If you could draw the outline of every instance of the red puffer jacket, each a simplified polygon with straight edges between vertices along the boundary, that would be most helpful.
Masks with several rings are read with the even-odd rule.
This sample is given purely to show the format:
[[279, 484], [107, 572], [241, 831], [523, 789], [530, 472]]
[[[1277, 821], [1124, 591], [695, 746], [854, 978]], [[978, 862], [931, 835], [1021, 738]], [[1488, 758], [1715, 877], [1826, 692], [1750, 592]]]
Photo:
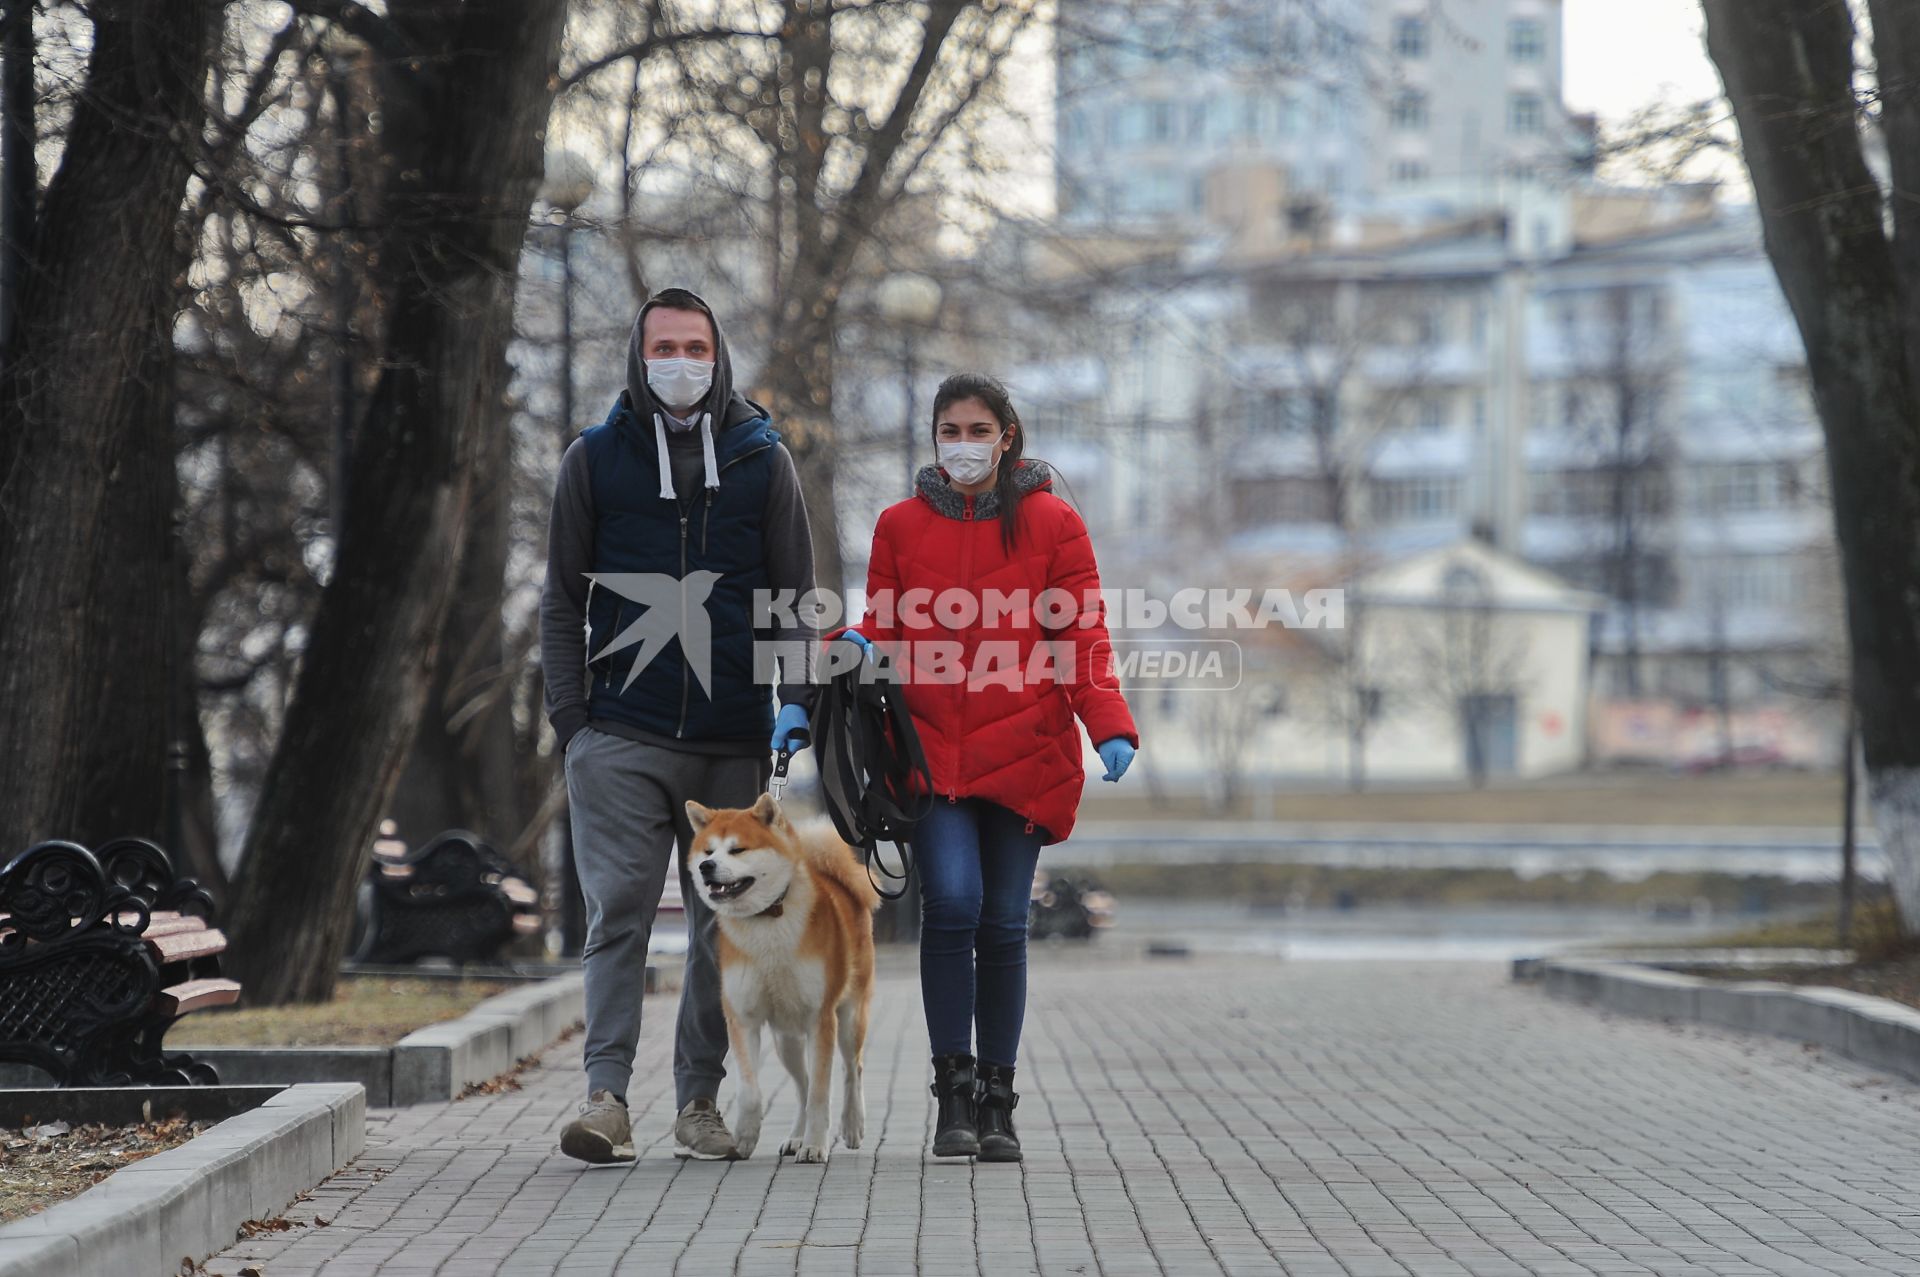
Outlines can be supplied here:
[[[1117, 683], [1091, 539], [1079, 513], [1051, 491], [1051, 475], [1043, 462], [1020, 461], [1014, 474], [1022, 490], [1014, 550], [1004, 549], [995, 493], [964, 497], [931, 465], [919, 471], [915, 496], [885, 509], [877, 521], [869, 564], [866, 615], [855, 627], [897, 663], [905, 655], [912, 672], [903, 694], [924, 748], [938, 801], [973, 796], [1004, 805], [1046, 831], [1048, 844], [1063, 841], [1071, 834], [1086, 775], [1075, 715], [1096, 745], [1118, 736], [1138, 748], [1137, 729]], [[1073, 605], [1072, 617], [1041, 609], [1043, 590]], [[967, 594], [976, 602], [971, 621], [963, 614]], [[988, 610], [989, 597], [1017, 605]]]

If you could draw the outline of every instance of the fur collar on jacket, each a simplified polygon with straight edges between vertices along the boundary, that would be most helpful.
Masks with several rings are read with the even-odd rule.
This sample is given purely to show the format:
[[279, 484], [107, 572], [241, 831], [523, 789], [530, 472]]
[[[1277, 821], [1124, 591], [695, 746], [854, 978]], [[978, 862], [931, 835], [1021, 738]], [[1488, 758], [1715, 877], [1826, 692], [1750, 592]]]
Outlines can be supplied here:
[[[965, 515], [966, 496], [952, 487], [938, 466], [930, 464], [922, 467], [916, 474], [915, 492], [937, 512], [949, 518], [962, 519]], [[1013, 473], [1014, 482], [1022, 497], [1051, 488], [1051, 470], [1045, 462], [1035, 459], [1021, 459]], [[989, 488], [974, 498], [973, 520], [984, 521], [996, 518], [999, 513], [997, 488]]]

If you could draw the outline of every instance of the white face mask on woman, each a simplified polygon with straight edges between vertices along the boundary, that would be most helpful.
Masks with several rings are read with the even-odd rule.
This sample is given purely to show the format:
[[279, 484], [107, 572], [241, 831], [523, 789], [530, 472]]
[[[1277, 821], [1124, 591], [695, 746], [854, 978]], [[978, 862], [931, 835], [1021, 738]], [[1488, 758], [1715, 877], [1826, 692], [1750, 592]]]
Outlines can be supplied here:
[[999, 439], [984, 442], [938, 441], [936, 447], [939, 463], [953, 481], [964, 484], [980, 483], [994, 472], [998, 458]]

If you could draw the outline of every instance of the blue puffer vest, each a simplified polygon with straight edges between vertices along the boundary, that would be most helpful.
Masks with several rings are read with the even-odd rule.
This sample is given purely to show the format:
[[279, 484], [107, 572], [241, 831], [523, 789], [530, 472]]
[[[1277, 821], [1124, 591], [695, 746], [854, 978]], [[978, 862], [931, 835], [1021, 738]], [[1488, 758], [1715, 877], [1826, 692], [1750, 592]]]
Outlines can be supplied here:
[[692, 740], [766, 740], [774, 718], [772, 683], [754, 681], [754, 642], [774, 638], [773, 627], [754, 632], [753, 593], [768, 586], [762, 539], [773, 447], [780, 437], [764, 417], [741, 422], [717, 435], [714, 448], [722, 485], [715, 491], [700, 488], [677, 499], [661, 498], [656, 441], [630, 410], [623, 395], [603, 423], [583, 431], [595, 510], [594, 573], [654, 573], [682, 581], [702, 570], [718, 574], [705, 605], [711, 632], [711, 698], [687, 662], [678, 637], [670, 638], [627, 687], [628, 675], [644, 645], [636, 643], [596, 660], [591, 659], [650, 609], [600, 584], [592, 585], [587, 606], [589, 717], [614, 720], [663, 737]]

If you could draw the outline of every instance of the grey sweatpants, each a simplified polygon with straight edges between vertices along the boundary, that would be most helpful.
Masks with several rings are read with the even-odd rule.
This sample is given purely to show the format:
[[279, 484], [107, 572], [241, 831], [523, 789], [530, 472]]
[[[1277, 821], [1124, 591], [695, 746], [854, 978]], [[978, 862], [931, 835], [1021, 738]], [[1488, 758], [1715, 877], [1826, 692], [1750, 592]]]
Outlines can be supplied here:
[[720, 757], [686, 753], [582, 727], [564, 755], [575, 861], [587, 909], [587, 928], [582, 957], [586, 1000], [585, 1062], [588, 1093], [603, 1089], [626, 1096], [639, 1034], [648, 943], [670, 865], [679, 874], [688, 927], [688, 945], [675, 1042], [676, 1107], [700, 1097], [717, 1099], [728, 1043], [714, 944], [717, 921], [686, 874], [685, 850], [693, 839], [684, 804], [689, 798], [711, 807], [747, 807], [763, 792], [772, 767], [767, 756]]

